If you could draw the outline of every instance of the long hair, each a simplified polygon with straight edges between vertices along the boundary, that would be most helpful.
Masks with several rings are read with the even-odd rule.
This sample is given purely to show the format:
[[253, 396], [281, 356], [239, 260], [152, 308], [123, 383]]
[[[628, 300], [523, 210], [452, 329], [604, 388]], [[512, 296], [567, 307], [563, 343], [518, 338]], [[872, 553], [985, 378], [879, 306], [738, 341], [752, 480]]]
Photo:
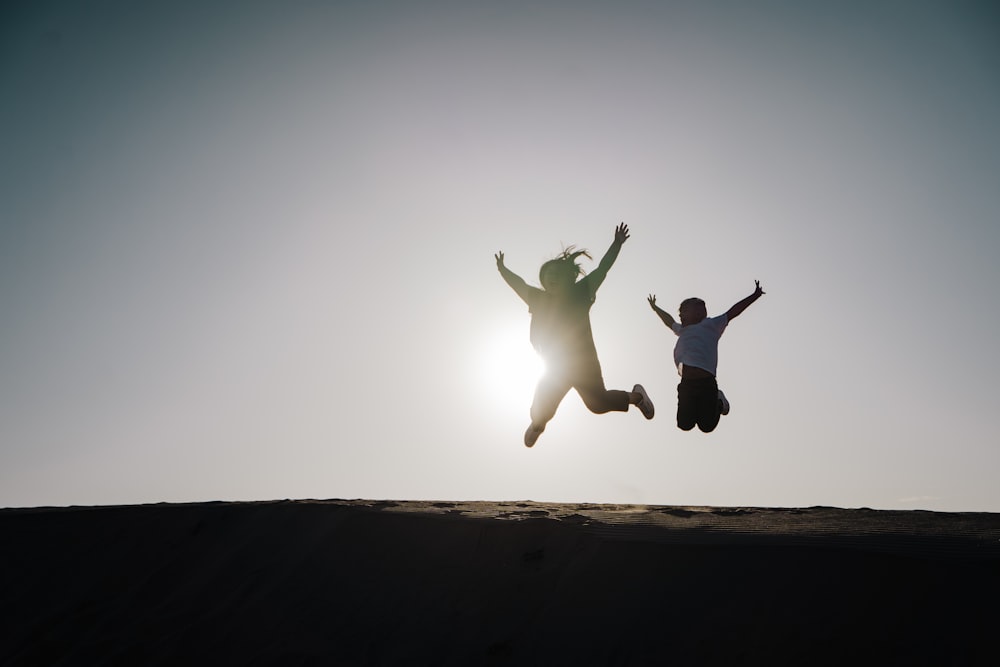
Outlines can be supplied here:
[[570, 245], [554, 258], [545, 262], [541, 267], [539, 273], [539, 280], [544, 284], [546, 275], [554, 270], [560, 272], [565, 271], [573, 276], [574, 280], [581, 275], [585, 275], [585, 271], [579, 265], [576, 261], [579, 256], [583, 256], [589, 259], [593, 259], [586, 249], [575, 250], [575, 246]]

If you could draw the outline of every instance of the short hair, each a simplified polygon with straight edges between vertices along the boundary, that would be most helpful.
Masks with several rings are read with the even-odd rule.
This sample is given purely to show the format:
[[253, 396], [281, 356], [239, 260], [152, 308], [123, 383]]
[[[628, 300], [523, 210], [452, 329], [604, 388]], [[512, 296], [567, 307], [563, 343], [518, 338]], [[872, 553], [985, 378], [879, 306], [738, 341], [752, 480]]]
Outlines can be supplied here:
[[679, 312], [687, 307], [692, 305], [699, 304], [702, 306], [705, 306], [705, 302], [701, 299], [696, 297], [692, 297], [686, 299], [682, 301], [679, 307]]

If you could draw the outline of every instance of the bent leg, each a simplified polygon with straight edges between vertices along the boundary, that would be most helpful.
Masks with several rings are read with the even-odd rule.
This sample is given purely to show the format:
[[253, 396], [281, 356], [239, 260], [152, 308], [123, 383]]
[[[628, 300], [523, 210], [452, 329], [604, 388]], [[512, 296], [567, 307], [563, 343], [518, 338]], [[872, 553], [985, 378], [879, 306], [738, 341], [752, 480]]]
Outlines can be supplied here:
[[714, 401], [714, 407], [709, 406], [705, 406], [703, 411], [699, 418], [697, 423], [698, 427], [702, 432], [707, 433], [712, 432], [719, 423], [721, 415], [718, 404], [717, 396]]
[[710, 378], [702, 381], [704, 385], [699, 387], [697, 400], [698, 406], [697, 426], [703, 432], [708, 433], [714, 430], [720, 421], [721, 413], [721, 406], [718, 394], [718, 386], [715, 378]]
[[574, 386], [587, 408], [595, 414], [601, 414], [613, 411], [627, 411], [629, 406], [629, 392], [621, 390], [607, 390], [604, 386], [602, 381], [599, 387], [592, 384]]
[[714, 377], [704, 378], [684, 378], [678, 386], [678, 401], [677, 424], [680, 429], [687, 431], [692, 430], [696, 425], [703, 432], [707, 433], [713, 431], [718, 424], [721, 414], [717, 383]]
[[682, 381], [677, 387], [678, 398], [677, 411], [677, 425], [681, 430], [688, 431], [692, 430], [697, 423], [698, 417], [696, 408], [697, 404], [689, 383]]
[[597, 415], [613, 411], [628, 411], [630, 394], [621, 390], [608, 390], [605, 385], [601, 368], [599, 362], [596, 357], [579, 364], [573, 375], [573, 386], [589, 410]]

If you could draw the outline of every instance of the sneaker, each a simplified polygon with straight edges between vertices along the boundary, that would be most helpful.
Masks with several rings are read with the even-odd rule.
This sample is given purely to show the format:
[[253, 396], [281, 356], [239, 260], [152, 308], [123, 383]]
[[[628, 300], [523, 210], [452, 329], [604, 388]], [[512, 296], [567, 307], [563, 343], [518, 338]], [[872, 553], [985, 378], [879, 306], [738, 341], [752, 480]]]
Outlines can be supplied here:
[[544, 428], [538, 428], [532, 423], [525, 432], [524, 437], [524, 443], [526, 447], [532, 447], [536, 442], [541, 433], [544, 431]]
[[654, 415], [654, 406], [644, 388], [639, 383], [633, 386], [633, 392], [640, 393], [641, 398], [637, 406], [647, 420], [653, 419]]
[[730, 404], [721, 389], [720, 391], [719, 389], [718, 394], [720, 405], [720, 414], [725, 415], [729, 414], [730, 410]]

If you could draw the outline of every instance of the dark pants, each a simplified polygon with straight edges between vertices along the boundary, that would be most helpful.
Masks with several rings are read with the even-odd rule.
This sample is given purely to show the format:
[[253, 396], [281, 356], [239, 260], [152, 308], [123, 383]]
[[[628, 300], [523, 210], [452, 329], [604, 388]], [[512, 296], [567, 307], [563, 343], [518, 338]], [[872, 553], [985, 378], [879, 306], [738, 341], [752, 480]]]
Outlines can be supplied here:
[[598, 366], [597, 371], [583, 374], [576, 373], [571, 375], [555, 372], [549, 372], [538, 382], [530, 412], [532, 423], [542, 427], [554, 416], [559, 404], [571, 388], [575, 388], [589, 411], [599, 414], [614, 411], [627, 411], [629, 407], [629, 392], [618, 390], [607, 390]]
[[719, 422], [721, 414], [721, 404], [718, 394], [718, 386], [715, 378], [710, 376], [695, 378], [683, 378], [678, 386], [677, 426], [684, 431], [689, 431], [697, 425], [700, 430], [707, 433], [713, 431]]

